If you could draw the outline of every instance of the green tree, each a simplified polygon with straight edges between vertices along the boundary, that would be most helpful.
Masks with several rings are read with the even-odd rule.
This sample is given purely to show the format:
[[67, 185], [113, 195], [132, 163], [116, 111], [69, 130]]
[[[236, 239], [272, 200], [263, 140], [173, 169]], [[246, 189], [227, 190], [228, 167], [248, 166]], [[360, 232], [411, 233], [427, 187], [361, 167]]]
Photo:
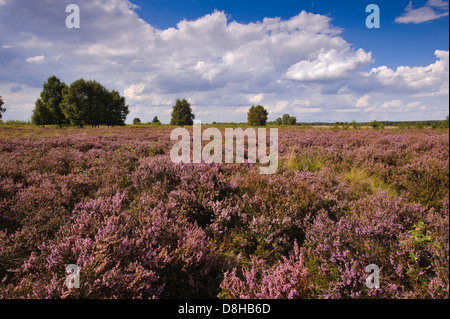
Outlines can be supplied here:
[[159, 117], [155, 116], [152, 121], [152, 124], [161, 124], [161, 123], [158, 118]]
[[110, 92], [106, 90], [105, 95], [105, 101], [106, 99], [105, 108], [106, 113], [104, 117], [104, 121], [100, 121], [100, 124], [111, 126], [124, 126], [126, 118], [129, 113], [129, 107], [126, 103], [125, 97], [120, 96], [118, 91], [114, 90]]
[[[449, 116], [447, 116], [446, 119], [441, 122], [440, 125], [443, 129], [449, 129]], [[1, 119], [1, 115], [0, 117]]]
[[358, 130], [358, 124], [354, 119], [351, 124], [354, 130]]
[[415, 128], [420, 129], [424, 129], [425, 127], [425, 126], [424, 122], [419, 121], [415, 123]]
[[[40, 98], [36, 101], [35, 108], [33, 114], [37, 122], [41, 122], [37, 125], [56, 124], [61, 128], [63, 124], [68, 123], [62, 109], [63, 93], [67, 86], [65, 83], [60, 81], [55, 75], [49, 77], [43, 85], [43, 89], [40, 94]], [[39, 114], [40, 112], [44, 112], [44, 114]], [[43, 121], [46, 123], [41, 123]]]
[[289, 119], [290, 119], [290, 115], [288, 114], [284, 114], [282, 117], [282, 124], [284, 125], [288, 125]]
[[279, 118], [276, 119], [274, 123], [277, 125], [282, 125], [283, 124], [282, 120], [283, 119], [279, 117]]
[[40, 99], [38, 99], [35, 104], [35, 107], [32, 114], [31, 119], [32, 123], [39, 126], [43, 126], [48, 125], [55, 124], [54, 119], [54, 115], [53, 113], [47, 105]]
[[399, 124], [398, 122], [398, 127], [401, 129], [409, 129], [411, 127], [411, 123], [409, 122], [400, 122]]
[[195, 119], [195, 115], [192, 112], [191, 105], [184, 99], [180, 101], [179, 99], [178, 99], [173, 107], [172, 113], [171, 114], [172, 118], [171, 119], [170, 125], [176, 125], [180, 126], [189, 125], [193, 125], [193, 120]]
[[86, 120], [89, 115], [90, 103], [91, 95], [89, 91], [87, 82], [83, 79], [79, 79], [71, 84], [70, 87], [64, 90], [63, 107], [63, 112], [68, 120], [74, 125], [81, 127], [88, 124]]
[[267, 121], [268, 113], [268, 112], [263, 106], [259, 105], [255, 106], [252, 106], [248, 112], [247, 114], [248, 116], [248, 125], [253, 126], [265, 126]]
[[369, 123], [369, 124], [372, 128], [376, 130], [380, 129], [384, 129], [385, 125], [381, 122], [379, 122], [375, 120]]
[[68, 120], [74, 125], [82, 127], [86, 125], [97, 126], [101, 125], [116, 126], [120, 126], [125, 125], [126, 116], [128, 115], [129, 109], [124, 97], [120, 96], [119, 92], [114, 90], [110, 92], [97, 81], [87, 81], [80, 79], [71, 84], [70, 87], [64, 90], [63, 111]]
[[142, 123], [140, 119], [138, 118], [134, 118], [133, 121], [133, 125], [138, 125]]
[[277, 119], [277, 124], [290, 125], [295, 125], [297, 123], [297, 119], [294, 117], [292, 117], [288, 114], [284, 114], [282, 117]]
[[290, 125], [294, 125], [298, 122], [297, 121], [296, 117], [290, 117], [288, 120], [287, 124]]
[[3, 108], [4, 102], [2, 96], [0, 96], [0, 121], [2, 118], [2, 112], [3, 114], [6, 110], [6, 108]]

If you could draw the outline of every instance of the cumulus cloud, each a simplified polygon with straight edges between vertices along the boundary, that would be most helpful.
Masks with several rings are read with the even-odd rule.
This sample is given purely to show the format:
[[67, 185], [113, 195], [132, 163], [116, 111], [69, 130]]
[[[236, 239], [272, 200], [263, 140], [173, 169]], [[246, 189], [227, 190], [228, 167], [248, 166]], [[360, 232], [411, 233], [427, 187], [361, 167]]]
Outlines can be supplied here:
[[435, 55], [438, 60], [434, 63], [424, 67], [419, 67], [401, 66], [394, 70], [385, 66], [372, 69], [366, 76], [385, 87], [397, 90], [404, 90], [406, 89], [417, 94], [426, 92], [430, 93], [435, 92], [436, 89], [441, 90], [447, 89], [447, 95], [448, 93], [449, 61], [449, 51], [436, 50]]
[[368, 53], [361, 49], [356, 52], [352, 52], [348, 47], [343, 50], [332, 49], [328, 51], [322, 50], [314, 60], [309, 60], [301, 61], [289, 68], [286, 74], [286, 78], [301, 81], [327, 81], [345, 78], [349, 76], [352, 72], [365, 66], [372, 62], [372, 57], [370, 52]]
[[264, 98], [264, 94], [260, 93], [261, 94], [251, 95], [250, 94], [249, 101], [251, 103], [258, 104], [262, 102]]
[[368, 94], [365, 95], [357, 100], [356, 105], [358, 107], [367, 107], [369, 104], [370, 95]]
[[[373, 62], [372, 53], [360, 48], [355, 48], [345, 40], [340, 29], [332, 24], [330, 17], [303, 11], [289, 19], [269, 18], [250, 23], [233, 22], [225, 12], [216, 11], [191, 21], [183, 20], [172, 28], [160, 29], [139, 18], [137, 7], [127, 0], [78, 0], [82, 21], [80, 29], [67, 29], [65, 25], [65, 8], [72, 0], [0, 0], [0, 44], [2, 52], [0, 56], [0, 82], [23, 86], [24, 92], [37, 92], [36, 96], [27, 100], [10, 99], [6, 116], [14, 114], [14, 109], [25, 111], [18, 103], [30, 106], [38, 96], [43, 82], [53, 73], [68, 84], [80, 78], [97, 80], [110, 89], [118, 89], [127, 99], [133, 116], [142, 116], [142, 121], [151, 120], [156, 114], [167, 123], [171, 107], [177, 98], [188, 98], [204, 121], [228, 120], [240, 122], [251, 104], [263, 104], [271, 109], [270, 117], [285, 112], [306, 119], [306, 115], [330, 117], [334, 116], [334, 110], [352, 110], [365, 108], [374, 98], [372, 91], [400, 90], [405, 93], [430, 98], [448, 95], [448, 51], [436, 51], [437, 62], [427, 67], [402, 66], [394, 70], [380, 65], [368, 73], [362, 70]], [[430, 0], [428, 6], [436, 10], [444, 8], [445, 1]], [[32, 113], [24, 113], [23, 118], [29, 118]]]
[[145, 99], [146, 97], [145, 95], [141, 95], [141, 93], [144, 91], [146, 84], [142, 82], [141, 83], [135, 84], [130, 85], [129, 87], [124, 90], [124, 94], [125, 98], [139, 101]]
[[412, 0], [405, 9], [405, 12], [400, 16], [395, 19], [395, 23], [402, 23], [406, 24], [411, 23], [417, 24], [441, 18], [449, 15], [449, 2], [441, 0], [428, 0], [424, 7], [414, 8]]

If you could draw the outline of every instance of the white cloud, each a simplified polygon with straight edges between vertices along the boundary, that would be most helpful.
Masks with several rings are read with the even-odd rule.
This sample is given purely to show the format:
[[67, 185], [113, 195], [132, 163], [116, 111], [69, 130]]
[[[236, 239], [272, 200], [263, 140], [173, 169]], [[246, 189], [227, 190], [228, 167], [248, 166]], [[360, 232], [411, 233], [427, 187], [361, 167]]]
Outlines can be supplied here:
[[246, 114], [249, 111], [250, 107], [250, 106], [246, 107], [242, 107], [236, 108], [236, 112], [239, 113], [244, 114], [242, 113]]
[[141, 94], [144, 90], [146, 86], [146, 84], [142, 82], [141, 83], [135, 84], [130, 85], [127, 89], [124, 90], [124, 94], [125, 98], [139, 101], [145, 99], [146, 97], [145, 95], [141, 95]]
[[360, 49], [356, 52], [352, 52], [348, 47], [340, 51], [333, 49], [327, 51], [323, 50], [318, 55], [317, 59], [311, 61], [307, 60], [301, 61], [290, 67], [286, 74], [286, 78], [301, 81], [318, 81], [342, 79], [349, 76], [352, 72], [369, 64], [372, 60], [371, 52], [367, 53], [364, 50]]
[[448, 9], [449, 5], [449, 3], [448, 1], [440, 0], [428, 0], [426, 4], [432, 7], [444, 9]]
[[39, 64], [44, 62], [45, 58], [43, 55], [39, 55], [41, 56], [30, 57], [26, 59], [26, 62], [30, 63], [34, 63]]
[[[78, 0], [82, 16], [81, 29], [67, 29], [64, 22], [66, 0], [0, 0], [5, 5], [0, 11], [0, 38], [4, 49], [9, 48], [8, 54], [0, 54], [0, 83], [14, 83], [25, 88], [36, 88], [36, 96], [26, 101], [9, 99], [9, 109], [22, 109], [24, 120], [32, 114], [17, 103], [30, 106], [38, 96], [43, 82], [53, 73], [68, 84], [80, 78], [95, 79], [110, 89], [117, 89], [126, 97], [133, 115], [147, 122], [157, 114], [163, 122], [168, 122], [171, 107], [177, 98], [188, 98], [204, 121], [245, 121], [245, 114], [251, 104], [262, 104], [270, 109], [270, 116], [278, 116], [276, 112], [296, 113], [303, 119], [334, 121], [338, 113], [360, 111], [363, 120], [364, 109], [372, 105], [380, 107], [387, 100], [403, 99], [409, 103], [408, 97], [430, 100], [443, 107], [447, 102], [442, 102], [448, 95], [448, 51], [436, 51], [437, 62], [424, 67], [402, 66], [396, 69], [380, 66], [367, 73], [361, 70], [372, 62], [372, 54], [362, 48], [355, 48], [344, 39], [340, 29], [332, 25], [330, 17], [303, 11], [290, 19], [268, 18], [252, 23], [240, 23], [230, 20], [226, 13], [217, 11], [191, 21], [182, 20], [174, 28], [160, 29], [140, 19], [133, 5], [127, 0]], [[435, 10], [444, 8], [443, 1], [433, 0], [427, 5]]]
[[393, 100], [391, 101], [385, 102], [381, 107], [381, 109], [390, 109], [394, 108], [396, 109], [404, 105], [402, 100]]
[[250, 95], [249, 100], [250, 103], [258, 104], [262, 102], [264, 98], [264, 94], [262, 93], [254, 95]]
[[297, 99], [293, 102], [292, 106], [310, 106], [311, 104], [312, 103], [308, 100], [301, 100]]
[[356, 105], [358, 107], [367, 107], [369, 104], [370, 95], [368, 94], [365, 95], [357, 100]]
[[[16, 83], [0, 83], [0, 90], [4, 103], [7, 110], [3, 115], [3, 120], [17, 119], [28, 120], [31, 118], [31, 113], [35, 106], [35, 102], [39, 96], [41, 89], [39, 89]], [[27, 116], [23, 116], [24, 113]]]
[[449, 2], [440, 0], [429, 0], [424, 7], [416, 8], [414, 10], [412, 0], [405, 9], [405, 12], [400, 16], [395, 19], [395, 23], [402, 23], [406, 24], [411, 23], [417, 24], [441, 18], [449, 15]]
[[281, 112], [285, 111], [289, 104], [289, 101], [283, 100], [278, 102], [277, 102], [275, 107], [269, 107], [269, 111], [272, 113], [281, 113]]
[[409, 89], [417, 92], [417, 94], [432, 90], [433, 93], [436, 88], [446, 87], [448, 90], [449, 64], [449, 51], [436, 50], [435, 55], [438, 60], [434, 63], [424, 67], [399, 66], [395, 71], [385, 66], [372, 69], [366, 76], [387, 87], [398, 89]]
[[369, 112], [386, 113], [391, 113], [389, 114], [401, 113], [416, 112], [425, 110], [429, 109], [419, 101], [415, 101], [407, 103], [400, 99], [393, 100], [387, 101], [380, 105], [372, 105], [364, 110]]

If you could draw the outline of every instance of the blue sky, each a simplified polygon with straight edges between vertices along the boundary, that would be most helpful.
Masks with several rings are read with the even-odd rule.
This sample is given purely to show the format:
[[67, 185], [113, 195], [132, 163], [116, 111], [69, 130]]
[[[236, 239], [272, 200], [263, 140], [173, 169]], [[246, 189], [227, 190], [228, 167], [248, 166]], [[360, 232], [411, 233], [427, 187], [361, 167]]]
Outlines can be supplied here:
[[[131, 111], [127, 121], [131, 122], [135, 116], [149, 122], [156, 114], [163, 122], [170, 122], [170, 108], [178, 97], [190, 100], [197, 118], [205, 122], [220, 121], [245, 122], [247, 109], [253, 104], [263, 104], [269, 111], [269, 119], [273, 120], [286, 113], [296, 116], [299, 121], [348, 121], [441, 119], [448, 115], [449, 75], [449, 4], [445, 0], [347, 1], [317, 0], [313, 1], [199, 0], [34, 0], [0, 0], [0, 92], [8, 109], [3, 119], [29, 119], [43, 82], [53, 74], [69, 84], [79, 78], [96, 79], [109, 88], [119, 90], [126, 98]], [[378, 4], [381, 12], [381, 29], [367, 29], [365, 7], [371, 3]], [[71, 3], [80, 5], [81, 29], [67, 29], [65, 6]]]

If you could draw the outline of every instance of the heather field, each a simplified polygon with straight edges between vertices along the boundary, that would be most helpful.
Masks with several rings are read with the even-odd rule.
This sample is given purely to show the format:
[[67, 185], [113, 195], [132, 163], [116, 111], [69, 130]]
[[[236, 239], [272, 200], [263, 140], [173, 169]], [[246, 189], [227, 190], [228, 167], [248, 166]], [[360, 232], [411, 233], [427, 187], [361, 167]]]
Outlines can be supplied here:
[[[67, 129], [0, 126], [0, 298], [343, 298], [449, 298], [449, 131], [410, 129], [374, 130], [370, 129], [348, 130], [313, 129], [306, 130], [295, 127], [279, 127], [279, 168], [275, 175], [260, 175], [257, 164], [172, 164], [169, 155], [172, 144], [169, 126]], [[372, 263], [380, 267], [380, 289], [366, 288], [366, 267]], [[76, 264], [80, 269], [80, 289], [68, 289], [65, 284], [68, 264]]]

